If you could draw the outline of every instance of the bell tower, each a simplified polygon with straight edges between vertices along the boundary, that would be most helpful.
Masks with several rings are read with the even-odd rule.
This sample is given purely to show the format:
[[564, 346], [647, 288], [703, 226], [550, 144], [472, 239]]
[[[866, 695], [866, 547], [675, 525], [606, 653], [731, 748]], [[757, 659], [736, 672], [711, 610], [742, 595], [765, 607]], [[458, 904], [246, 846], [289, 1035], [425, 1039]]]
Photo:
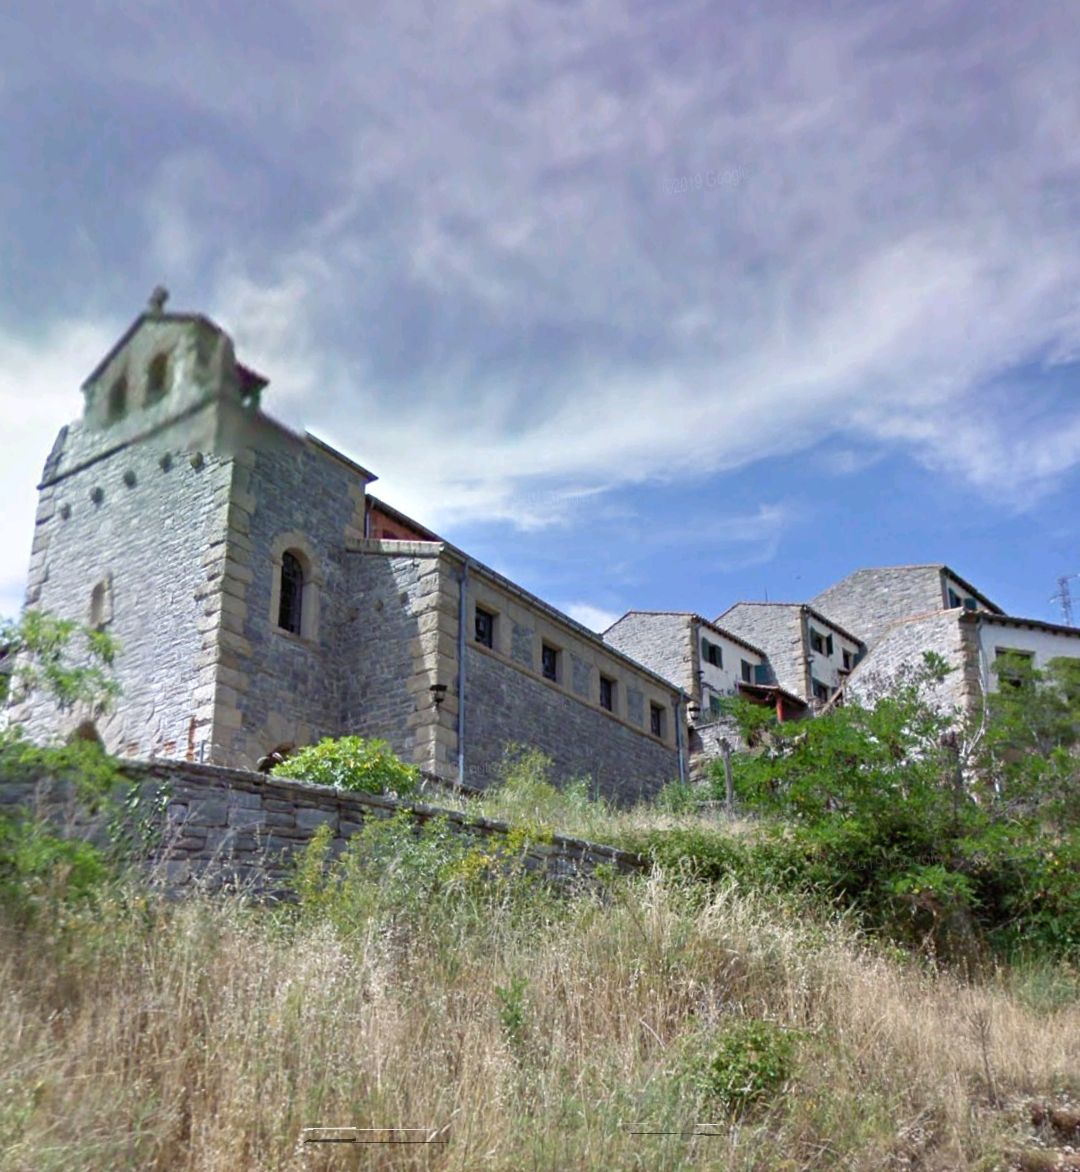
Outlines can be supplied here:
[[[96, 720], [94, 728], [110, 753], [212, 760], [220, 692], [220, 646], [228, 623], [229, 512], [242, 494], [251, 457], [244, 451], [258, 426], [260, 397], [267, 380], [237, 362], [229, 334], [204, 315], [166, 311], [167, 290], [157, 287], [142, 312], [84, 381], [82, 418], [60, 429], [41, 479], [25, 606], [111, 632], [121, 647], [114, 668], [122, 692], [113, 712]], [[61, 711], [41, 696], [30, 696], [11, 712], [33, 737], [66, 736], [92, 718], [86, 711]]]

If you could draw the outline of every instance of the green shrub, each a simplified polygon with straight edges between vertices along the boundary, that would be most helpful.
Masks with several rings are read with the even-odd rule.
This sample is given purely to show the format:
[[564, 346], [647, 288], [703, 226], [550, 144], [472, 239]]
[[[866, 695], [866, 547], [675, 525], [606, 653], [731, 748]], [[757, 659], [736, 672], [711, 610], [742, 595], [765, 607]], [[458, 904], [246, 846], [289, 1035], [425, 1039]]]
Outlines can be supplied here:
[[499, 781], [484, 793], [477, 806], [484, 816], [528, 828], [534, 839], [543, 832], [549, 837], [553, 830], [590, 837], [606, 826], [611, 812], [608, 802], [590, 794], [591, 782], [588, 777], [577, 778], [557, 787], [550, 779], [552, 759], [531, 746], [508, 744], [500, 764]]
[[506, 986], [495, 985], [494, 991], [499, 1004], [499, 1018], [506, 1040], [512, 1052], [519, 1053], [523, 1050], [527, 1039], [528, 1029], [528, 1019], [526, 997], [529, 982], [527, 978], [513, 975]]
[[615, 845], [641, 855], [669, 873], [704, 882], [717, 882], [746, 875], [750, 864], [746, 845], [735, 837], [713, 828], [679, 827], [679, 828], [621, 832]]
[[734, 1114], [741, 1114], [754, 1105], [766, 1101], [781, 1091], [794, 1072], [796, 1049], [800, 1034], [763, 1019], [746, 1019], [733, 1022], [719, 1036], [715, 1049], [699, 1075], [699, 1083], [706, 1096]]
[[[674, 814], [688, 814], [696, 811], [700, 795], [698, 790], [689, 783], [676, 780], [668, 783], [658, 792], [654, 800], [655, 807], [664, 812]], [[708, 796], [713, 796], [710, 789]]]
[[328, 920], [345, 933], [355, 933], [372, 921], [412, 922], [420, 925], [482, 922], [495, 905], [546, 906], [551, 897], [525, 867], [525, 849], [536, 837], [521, 827], [510, 827], [505, 835], [474, 838], [455, 829], [444, 815], [420, 822], [409, 809], [401, 809], [389, 817], [371, 817], [334, 858], [331, 853], [331, 832], [321, 825], [294, 861], [291, 885], [304, 917]]
[[328, 827], [321, 825], [294, 861], [293, 887], [305, 917], [331, 920], [341, 931], [356, 932], [370, 920], [386, 916], [396, 919], [407, 919], [426, 912], [442, 884], [444, 874], [466, 852], [468, 844], [452, 834], [443, 819], [435, 819], [420, 827], [408, 810], [402, 810], [388, 818], [371, 818], [336, 857], [331, 857], [331, 835]]
[[407, 796], [416, 790], [420, 776], [418, 768], [400, 760], [385, 741], [354, 736], [338, 738], [325, 738], [317, 744], [299, 750], [271, 770], [272, 776], [302, 780], [355, 792]]
[[123, 776], [116, 760], [108, 755], [97, 741], [76, 738], [64, 744], [40, 745], [29, 740], [19, 725], [0, 731], [0, 776], [10, 782], [48, 780], [73, 782], [79, 801], [93, 813], [106, 802], [119, 784]]
[[28, 924], [42, 914], [53, 915], [59, 906], [77, 904], [93, 896], [112, 877], [113, 872], [103, 852], [84, 840], [59, 838], [45, 822], [27, 819], [22, 820], [0, 815], [0, 903], [16, 923]]

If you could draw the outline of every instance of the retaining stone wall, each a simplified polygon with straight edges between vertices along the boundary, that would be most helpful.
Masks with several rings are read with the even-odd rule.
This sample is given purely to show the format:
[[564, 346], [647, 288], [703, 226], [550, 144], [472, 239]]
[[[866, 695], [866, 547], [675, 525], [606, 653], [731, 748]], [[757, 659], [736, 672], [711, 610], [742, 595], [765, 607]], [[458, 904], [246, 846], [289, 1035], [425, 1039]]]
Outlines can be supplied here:
[[[280, 897], [289, 895], [285, 885], [290, 857], [310, 841], [316, 829], [324, 824], [332, 828], [332, 850], [338, 853], [369, 818], [388, 818], [403, 809], [410, 809], [419, 825], [441, 816], [455, 832], [478, 839], [502, 837], [508, 828], [505, 823], [476, 818], [429, 804], [340, 791], [331, 788], [218, 767], [174, 762], [127, 763], [124, 773], [142, 786], [147, 799], [162, 796], [161, 842], [150, 861], [154, 875], [171, 891], [199, 886], [208, 889], [234, 888], [253, 895]], [[559, 883], [592, 876], [602, 864], [626, 874], [642, 871], [645, 865], [638, 855], [556, 834], [551, 842], [530, 844], [525, 860], [527, 869]], [[0, 777], [0, 809], [20, 805], [59, 824], [66, 834], [92, 839], [103, 837], [103, 819], [89, 817], [74, 801], [71, 783], [9, 781]]]
[[690, 755], [689, 778], [691, 782], [703, 781], [708, 777], [713, 763], [720, 760], [722, 756], [720, 745], [721, 740], [726, 739], [729, 743], [733, 752], [745, 751], [747, 747], [744, 741], [737, 721], [731, 717], [721, 717], [707, 723], [694, 726], [690, 739]]

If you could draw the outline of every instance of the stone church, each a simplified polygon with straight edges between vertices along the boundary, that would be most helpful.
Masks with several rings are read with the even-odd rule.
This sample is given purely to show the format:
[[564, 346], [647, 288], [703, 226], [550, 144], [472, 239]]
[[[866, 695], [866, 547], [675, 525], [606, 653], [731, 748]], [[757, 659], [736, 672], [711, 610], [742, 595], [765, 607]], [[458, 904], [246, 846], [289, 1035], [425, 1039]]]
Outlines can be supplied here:
[[289, 430], [261, 410], [267, 380], [237, 360], [229, 335], [203, 314], [169, 312], [159, 291], [85, 380], [82, 418], [60, 430], [41, 478], [26, 605], [114, 633], [121, 649], [115, 669], [123, 693], [113, 711], [90, 728], [88, 713], [60, 713], [38, 697], [13, 713], [35, 736], [95, 732], [111, 752], [136, 758], [171, 757], [253, 770], [266, 756], [333, 734], [385, 737], [403, 757], [442, 777], [483, 788], [496, 776], [507, 745], [533, 745], [552, 757], [557, 778], [590, 776], [599, 792], [625, 800], [648, 795], [685, 772], [686, 696], [677, 686], [369, 493], [375, 475], [314, 436]]

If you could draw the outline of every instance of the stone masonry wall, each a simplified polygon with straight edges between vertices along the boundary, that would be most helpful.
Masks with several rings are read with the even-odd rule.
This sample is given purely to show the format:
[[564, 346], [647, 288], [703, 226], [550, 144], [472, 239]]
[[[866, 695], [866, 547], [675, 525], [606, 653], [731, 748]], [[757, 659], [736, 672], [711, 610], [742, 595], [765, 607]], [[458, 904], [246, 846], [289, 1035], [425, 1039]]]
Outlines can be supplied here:
[[945, 604], [942, 592], [941, 569], [937, 566], [914, 566], [860, 569], [812, 599], [812, 605], [826, 616], [872, 645], [883, 636], [892, 625], [901, 620], [943, 608]]
[[[483, 788], [497, 778], [507, 743], [538, 746], [552, 758], [555, 780], [562, 782], [588, 775], [601, 795], [627, 804], [649, 797], [678, 776], [678, 753], [644, 733], [637, 733], [613, 717], [519, 670], [473, 644], [466, 648], [466, 691], [465, 782]], [[666, 719], [674, 720], [674, 713], [669, 710]]]
[[[480, 840], [502, 837], [507, 825], [422, 803], [354, 793], [247, 772], [175, 762], [131, 763], [127, 771], [132, 780], [142, 784], [147, 797], [161, 796], [161, 839], [151, 863], [153, 874], [174, 891], [197, 885], [211, 890], [227, 886], [248, 894], [283, 895], [293, 853], [307, 845], [318, 826], [330, 826], [332, 851], [339, 852], [368, 819], [389, 817], [403, 809], [411, 810], [418, 825], [441, 816], [455, 832]], [[524, 861], [527, 868], [557, 881], [590, 876], [602, 863], [626, 874], [643, 870], [644, 862], [633, 854], [556, 834], [549, 843], [531, 843]], [[70, 786], [46, 781], [13, 783], [0, 777], [0, 808], [24, 807], [61, 825], [68, 833], [93, 838], [101, 825], [80, 812], [73, 802]]]
[[[233, 560], [247, 560], [250, 574], [240, 605], [242, 621], [234, 638], [223, 637], [232, 650], [231, 666], [240, 676], [232, 692], [219, 691], [219, 722], [232, 730], [222, 741], [222, 759], [248, 766], [281, 743], [305, 744], [336, 733], [341, 703], [341, 680], [336, 668], [338, 641], [359, 601], [349, 595], [345, 542], [358, 512], [362, 518], [362, 485], [353, 470], [298, 439], [256, 452], [245, 482], [235, 485], [229, 540], [240, 552]], [[312, 560], [311, 580], [318, 595], [318, 626], [312, 639], [280, 630], [272, 606], [275, 578], [281, 569], [272, 556], [277, 545], [301, 549]], [[305, 584], [304, 608], [316, 606], [309, 585]]]
[[690, 755], [689, 778], [691, 782], [704, 781], [709, 775], [713, 763], [722, 757], [720, 742], [726, 738], [733, 752], [744, 751], [746, 747], [736, 720], [731, 717], [723, 716], [695, 726], [690, 735]]
[[[123, 695], [115, 713], [96, 722], [107, 748], [116, 754], [197, 756], [210, 731], [215, 666], [206, 655], [214, 619], [206, 614], [206, 587], [213, 570], [207, 553], [223, 541], [233, 472], [231, 459], [123, 444], [97, 460], [64, 466], [64, 435], [49, 462], [40, 492], [26, 604], [81, 623], [90, 623], [91, 593], [97, 583], [105, 583], [105, 627], [121, 644], [115, 674]], [[16, 708], [11, 715], [35, 738], [67, 734], [87, 713], [60, 714], [43, 698]]]
[[846, 684], [845, 695], [857, 703], [868, 706], [881, 696], [893, 690], [906, 674], [922, 667], [924, 653], [931, 650], [942, 656], [952, 671], [941, 684], [929, 687], [925, 694], [930, 703], [944, 711], [955, 710], [965, 714], [974, 712], [981, 700], [982, 691], [979, 678], [976, 626], [964, 619], [964, 610], [944, 610], [896, 624], [878, 640], [867, 656], [853, 671]]
[[775, 682], [790, 692], [809, 700], [806, 665], [806, 652], [802, 606], [795, 604], [740, 602], [716, 619], [716, 625], [729, 630], [765, 651]]
[[681, 687], [692, 695], [697, 696], [690, 616], [681, 614], [629, 612], [604, 633], [604, 641], [631, 658], [661, 675], [677, 687]]
[[[430, 746], [423, 734], [424, 725], [434, 718], [430, 683], [427, 679], [421, 638], [436, 627], [441, 583], [439, 545], [432, 545], [428, 556], [397, 556], [358, 551], [349, 554], [349, 590], [359, 609], [344, 625], [339, 655], [345, 666], [341, 731], [387, 740], [402, 758], [445, 776], [453, 776], [457, 768], [431, 760]], [[447, 690], [457, 682], [451, 673]]]

